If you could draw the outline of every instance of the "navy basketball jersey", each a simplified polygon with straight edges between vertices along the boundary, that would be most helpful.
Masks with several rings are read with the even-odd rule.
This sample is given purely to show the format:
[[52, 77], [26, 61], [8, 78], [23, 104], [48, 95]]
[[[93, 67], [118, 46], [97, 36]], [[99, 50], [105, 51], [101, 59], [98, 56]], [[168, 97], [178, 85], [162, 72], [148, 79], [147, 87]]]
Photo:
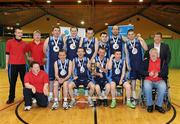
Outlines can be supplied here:
[[91, 59], [95, 51], [95, 38], [94, 37], [90, 40], [92, 41], [88, 41], [88, 39], [87, 38], [83, 38], [83, 41], [82, 46], [84, 49], [86, 53], [85, 56], [90, 59]]
[[[99, 62], [101, 67], [106, 68], [107, 60], [109, 60], [105, 57], [104, 56], [103, 60], [100, 60], [99, 56], [96, 56], [95, 59], [96, 64], [98, 62]], [[106, 77], [107, 79], [107, 73], [105, 73], [97, 67], [96, 68], [96, 72], [101, 73], [102, 73], [104, 78]]]
[[57, 61], [59, 76], [60, 78], [64, 78], [68, 75], [69, 65], [69, 61], [67, 58], [63, 64], [62, 62], [59, 58]]
[[[57, 41], [56, 42], [56, 43], [55, 44], [54, 37], [50, 36], [48, 44], [49, 53], [50, 63], [51, 61], [53, 65], [54, 63], [58, 58], [59, 51], [60, 50], [62, 50], [64, 46], [63, 38], [60, 36], [59, 36]], [[55, 49], [54, 49], [56, 45], [57, 42], [57, 45], [59, 48], [60, 49], [56, 51]]]
[[99, 41], [99, 46], [98, 44], [99, 47], [97, 48], [104, 48], [106, 51], [106, 55], [105, 53], [106, 58], [109, 58], [110, 56], [110, 52], [109, 54], [110, 50], [109, 52], [110, 48], [110, 47], [107, 41], [106, 43], [105, 43], [101, 41]]
[[124, 63], [124, 59], [119, 59], [121, 60], [117, 61], [114, 59], [112, 59], [112, 68], [110, 72], [110, 77], [112, 80], [115, 79], [120, 79], [122, 74]]
[[81, 80], [88, 78], [90, 78], [90, 72], [87, 66], [88, 62], [88, 58], [86, 57], [82, 58], [84, 59], [80, 61], [77, 56], [74, 60], [75, 63], [74, 74], [79, 77], [77, 78]]
[[122, 57], [124, 57], [124, 43], [122, 39], [122, 36], [121, 35], [117, 37], [111, 36], [109, 37], [109, 41], [110, 51], [110, 55], [111, 57], [112, 53], [113, 55], [116, 50], [121, 51]]
[[72, 61], [76, 56], [77, 58], [77, 49], [79, 48], [80, 38], [81, 37], [75, 36], [77, 37], [73, 38], [70, 36], [68, 36], [67, 39], [66, 44], [67, 58]]
[[127, 63], [131, 65], [129, 66], [133, 69], [138, 69], [139, 66], [143, 59], [143, 53], [144, 55], [143, 50], [143, 49], [139, 40], [135, 38], [133, 42], [132, 43], [129, 39], [126, 43], [128, 54], [129, 63]]
[[47, 57], [46, 71], [49, 75], [49, 79], [52, 80], [56, 79], [55, 78], [54, 73], [54, 62], [58, 60], [58, 56], [59, 50], [63, 49], [64, 45], [63, 38], [60, 36], [59, 36], [57, 41], [55, 43], [54, 38], [55, 37], [51, 36], [50, 35], [48, 44]]

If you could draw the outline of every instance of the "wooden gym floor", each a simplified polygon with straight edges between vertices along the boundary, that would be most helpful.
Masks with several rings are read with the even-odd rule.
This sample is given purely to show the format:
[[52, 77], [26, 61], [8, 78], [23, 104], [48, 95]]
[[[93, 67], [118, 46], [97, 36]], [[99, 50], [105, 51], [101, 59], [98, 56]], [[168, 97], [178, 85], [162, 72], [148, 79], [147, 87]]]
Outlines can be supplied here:
[[[34, 123], [43, 124], [94, 124], [94, 117], [93, 108], [89, 107], [87, 107], [84, 109], [80, 109], [76, 107], [73, 108], [66, 111], [62, 109], [62, 107], [55, 111], [50, 110], [52, 102], [49, 106], [49, 107], [44, 109], [42, 108], [33, 107], [29, 112], [23, 112], [24, 104], [25, 103], [21, 103], [17, 111], [20, 117], [27, 122], [31, 124], [36, 124]], [[173, 116], [175, 114], [173, 110], [174, 109], [172, 109], [164, 114], [161, 114], [156, 111], [152, 113], [147, 113], [145, 109], [140, 106], [137, 106], [134, 110], [127, 107], [120, 102], [116, 108], [114, 109], [101, 107], [97, 107], [97, 120], [98, 124], [120, 124], [118, 123], [125, 124], [164, 124], [168, 122]], [[15, 103], [11, 105], [6, 105], [5, 103], [7, 99], [8, 93], [8, 88], [9, 86], [8, 81], [7, 74], [4, 70], [0, 70], [0, 124], [21, 124], [22, 122], [16, 117], [15, 110], [17, 105], [21, 102], [22, 98], [22, 86], [20, 80], [18, 79], [16, 90], [16, 96]], [[172, 69], [174, 70], [170, 70], [170, 74], [169, 78], [170, 84], [170, 90], [171, 100], [176, 110], [176, 117], [172, 122], [172, 124], [179, 124], [180, 120], [180, 85], [180, 70], [176, 69]]]

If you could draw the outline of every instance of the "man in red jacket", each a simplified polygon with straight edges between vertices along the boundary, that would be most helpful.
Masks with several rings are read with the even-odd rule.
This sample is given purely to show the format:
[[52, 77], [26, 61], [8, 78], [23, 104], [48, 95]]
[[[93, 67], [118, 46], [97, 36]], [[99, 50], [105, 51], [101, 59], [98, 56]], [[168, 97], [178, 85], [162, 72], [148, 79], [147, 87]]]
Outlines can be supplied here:
[[27, 58], [31, 64], [32, 61], [35, 61], [39, 63], [40, 65], [41, 70], [44, 70], [44, 59], [45, 61], [43, 49], [44, 42], [42, 41], [41, 40], [41, 32], [38, 30], [37, 30], [33, 32], [33, 41], [28, 44], [28, 53], [29, 51], [30, 55], [31, 56], [27, 55]]
[[20, 74], [20, 78], [23, 85], [24, 87], [23, 81], [24, 83], [24, 76], [26, 71], [26, 67], [25, 54], [27, 50], [27, 46], [25, 42], [22, 40], [23, 32], [20, 28], [16, 28], [18, 29], [15, 29], [15, 36], [14, 38], [7, 41], [6, 46], [6, 69], [4, 70], [8, 70], [8, 75], [10, 87], [9, 92], [9, 97], [6, 103], [6, 104], [10, 104], [14, 102], [15, 96], [15, 90], [18, 74], [19, 72]]
[[40, 66], [38, 62], [33, 61], [31, 64], [31, 71], [27, 73], [26, 74], [24, 79], [24, 83], [25, 87], [23, 91], [24, 98], [25, 102], [25, 109], [23, 109], [27, 111], [31, 109], [32, 101], [32, 97], [34, 97], [36, 99], [37, 103], [38, 106], [43, 107], [47, 107], [48, 103], [48, 84], [49, 80], [48, 78], [48, 74], [42, 70], [40, 70]]

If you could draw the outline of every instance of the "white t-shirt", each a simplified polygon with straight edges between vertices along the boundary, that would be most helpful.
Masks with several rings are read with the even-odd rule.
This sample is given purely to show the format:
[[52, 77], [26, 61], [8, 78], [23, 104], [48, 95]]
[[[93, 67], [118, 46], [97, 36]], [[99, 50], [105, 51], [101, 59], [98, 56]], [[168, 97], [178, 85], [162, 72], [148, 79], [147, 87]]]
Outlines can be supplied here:
[[160, 44], [161, 46], [160, 42], [159, 44], [154, 43], [154, 49], [155, 47], [158, 51], [158, 57], [160, 57]]

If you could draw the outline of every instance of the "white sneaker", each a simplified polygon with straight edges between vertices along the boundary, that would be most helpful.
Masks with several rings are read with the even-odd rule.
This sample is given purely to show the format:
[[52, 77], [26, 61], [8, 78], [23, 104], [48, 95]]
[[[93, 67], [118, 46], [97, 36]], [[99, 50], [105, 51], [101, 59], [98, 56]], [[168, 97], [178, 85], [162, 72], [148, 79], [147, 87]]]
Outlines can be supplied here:
[[35, 104], [37, 103], [37, 100], [34, 98], [32, 98], [32, 103]]
[[57, 110], [59, 106], [59, 103], [58, 102], [54, 102], [51, 109], [53, 110]]
[[24, 111], [30, 111], [31, 107], [32, 106], [25, 106]]
[[66, 111], [68, 108], [68, 103], [69, 102], [65, 101], [63, 103], [63, 107]]
[[92, 99], [89, 98], [88, 101], [89, 106], [92, 107], [94, 106]]
[[69, 108], [71, 108], [76, 104], [76, 100], [71, 100], [69, 104]]

